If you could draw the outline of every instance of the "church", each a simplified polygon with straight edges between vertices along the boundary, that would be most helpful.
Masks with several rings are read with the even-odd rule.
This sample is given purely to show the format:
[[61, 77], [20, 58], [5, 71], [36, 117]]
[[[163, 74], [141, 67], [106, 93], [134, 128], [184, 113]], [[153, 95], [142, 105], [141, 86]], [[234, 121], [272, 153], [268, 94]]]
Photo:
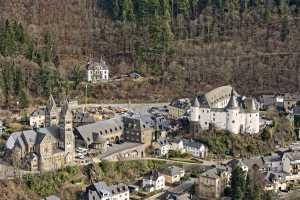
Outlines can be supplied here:
[[[72, 164], [74, 163], [75, 155], [75, 140], [73, 132], [73, 123], [72, 125], [73, 115], [69, 106], [69, 102], [66, 100], [60, 111], [59, 116], [57, 116], [56, 112], [48, 112], [46, 118], [50, 126], [46, 128], [35, 128], [32, 130], [28, 130], [12, 133], [6, 143], [6, 157], [14, 166], [33, 171], [43, 171], [56, 170]], [[55, 104], [49, 105], [49, 110], [55, 109]]]
[[255, 99], [241, 96], [237, 94], [237, 93], [230, 85], [219, 87], [205, 94], [198, 96], [196, 96], [192, 106], [191, 105], [190, 122], [190, 132], [197, 136], [201, 131], [208, 130], [214, 128], [218, 130], [225, 130], [235, 134], [243, 133], [246, 134], [252, 134], [259, 133], [259, 110], [257, 107]]

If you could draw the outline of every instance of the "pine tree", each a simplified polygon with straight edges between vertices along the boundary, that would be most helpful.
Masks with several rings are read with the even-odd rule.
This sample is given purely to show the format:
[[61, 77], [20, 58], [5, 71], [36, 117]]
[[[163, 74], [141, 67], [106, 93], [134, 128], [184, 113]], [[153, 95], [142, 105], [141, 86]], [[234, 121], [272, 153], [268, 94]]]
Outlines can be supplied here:
[[245, 192], [245, 183], [246, 179], [244, 171], [239, 167], [235, 167], [232, 172], [231, 182], [232, 194], [232, 199], [235, 200], [243, 200]]
[[177, 0], [177, 6], [178, 14], [183, 14], [184, 16], [188, 16], [190, 8], [189, 0]]
[[28, 101], [27, 93], [23, 90], [21, 90], [19, 96], [19, 105], [21, 109], [22, 107], [22, 109], [27, 107], [29, 102]]
[[122, 12], [122, 21], [133, 21], [134, 19], [134, 9], [132, 0], [125, 0], [123, 1]]

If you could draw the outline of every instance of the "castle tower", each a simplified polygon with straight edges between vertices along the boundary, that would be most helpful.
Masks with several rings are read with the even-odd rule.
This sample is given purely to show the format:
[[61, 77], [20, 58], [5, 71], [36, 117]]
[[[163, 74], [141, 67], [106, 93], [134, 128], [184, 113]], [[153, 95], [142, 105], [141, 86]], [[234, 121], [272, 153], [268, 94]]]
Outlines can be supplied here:
[[193, 104], [191, 108], [190, 125], [190, 131], [193, 135], [193, 137], [197, 137], [197, 136], [200, 132], [200, 127], [201, 129], [199, 120], [200, 112], [200, 105], [197, 97], [196, 96]]
[[60, 142], [59, 146], [64, 149], [64, 150], [66, 154], [66, 163], [68, 163], [73, 162], [75, 155], [75, 139], [73, 131], [73, 115], [71, 109], [69, 108], [69, 104], [68, 100], [65, 100], [60, 115], [60, 123], [59, 121], [60, 129]]
[[52, 95], [53, 94], [50, 94], [48, 102], [46, 107], [47, 111], [46, 112], [46, 116], [45, 121], [46, 127], [53, 126], [59, 125], [58, 124], [58, 119], [59, 115], [57, 106], [55, 101]]
[[235, 94], [234, 90], [232, 90], [230, 99], [226, 108], [227, 112], [227, 130], [233, 133], [238, 134], [240, 131], [240, 115], [239, 117], [240, 109], [237, 100], [236, 94]]
[[256, 102], [254, 98], [251, 98], [250, 106], [247, 112], [246, 117], [246, 131], [244, 132], [251, 134], [259, 133], [259, 110], [256, 105]]

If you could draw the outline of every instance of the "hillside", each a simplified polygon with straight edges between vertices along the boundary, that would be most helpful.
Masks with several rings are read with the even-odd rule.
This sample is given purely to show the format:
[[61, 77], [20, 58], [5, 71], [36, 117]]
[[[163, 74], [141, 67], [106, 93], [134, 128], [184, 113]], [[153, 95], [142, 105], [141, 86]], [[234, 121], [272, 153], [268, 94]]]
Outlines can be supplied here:
[[[119, 75], [134, 69], [152, 78], [144, 83], [137, 84], [129, 82], [100, 86], [92, 88], [93, 92], [91, 97], [95, 99], [143, 99], [151, 101], [168, 99], [178, 96], [191, 96], [195, 93], [206, 90], [224, 84], [232, 84], [243, 94], [253, 94], [277, 92], [294, 92], [299, 91], [300, 28], [299, 1], [295, 0], [286, 1], [276, 0], [265, 1], [261, 0], [228, 1], [222, 0], [172, 0], [50, 0], [29, 1], [25, 0], [2, 0], [0, 4], [0, 18], [3, 25], [6, 19], [15, 20], [21, 23], [29, 35], [36, 39], [38, 46], [42, 43], [44, 33], [51, 33], [55, 47], [55, 52], [60, 58], [58, 69], [63, 79], [72, 69], [76, 63], [83, 67], [83, 63], [91, 56], [96, 57], [104, 57], [112, 67], [113, 75]], [[83, 95], [80, 89], [76, 88], [71, 94]], [[31, 89], [29, 96], [42, 96]]]

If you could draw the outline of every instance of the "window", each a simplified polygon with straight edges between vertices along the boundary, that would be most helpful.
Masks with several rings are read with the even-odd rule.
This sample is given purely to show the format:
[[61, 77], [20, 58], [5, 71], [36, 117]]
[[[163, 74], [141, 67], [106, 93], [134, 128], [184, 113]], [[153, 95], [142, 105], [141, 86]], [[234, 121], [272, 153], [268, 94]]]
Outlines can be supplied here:
[[232, 120], [232, 123], [235, 123], [235, 120]]

